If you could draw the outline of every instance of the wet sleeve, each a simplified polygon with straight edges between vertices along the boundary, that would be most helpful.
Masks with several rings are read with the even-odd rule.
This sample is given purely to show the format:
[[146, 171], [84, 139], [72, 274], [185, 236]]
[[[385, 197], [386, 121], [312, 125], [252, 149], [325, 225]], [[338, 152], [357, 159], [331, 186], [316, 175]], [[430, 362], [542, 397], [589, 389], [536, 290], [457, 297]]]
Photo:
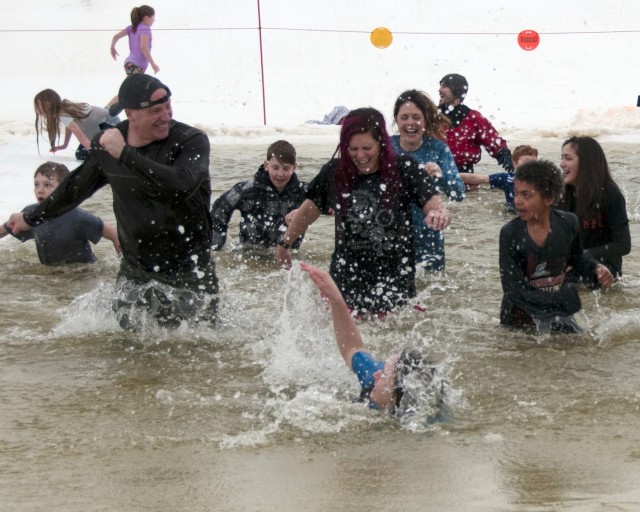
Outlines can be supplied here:
[[443, 191], [449, 199], [459, 202], [464, 199], [466, 190], [464, 183], [459, 175], [458, 170], [451, 152], [447, 145], [443, 144], [439, 153], [438, 162], [443, 174], [441, 181], [443, 184]]
[[438, 191], [435, 181], [422, 169], [414, 159], [408, 156], [402, 156], [397, 158], [397, 162], [398, 170], [402, 178], [404, 187], [412, 202], [422, 209], [427, 202], [435, 195], [437, 195]]
[[309, 184], [307, 189], [306, 198], [313, 202], [323, 214], [329, 214], [331, 209], [334, 207], [333, 202], [333, 188], [332, 183], [333, 175], [333, 171], [337, 165], [337, 160], [332, 160], [323, 166], [319, 173], [312, 180]]
[[236, 184], [229, 190], [220, 196], [213, 204], [211, 211], [213, 234], [212, 250], [221, 250], [224, 246], [226, 242], [227, 236], [228, 225], [235, 210], [238, 209], [253, 182], [251, 181], [244, 181]]
[[599, 261], [622, 256], [629, 254], [631, 247], [631, 239], [625, 199], [621, 192], [611, 190], [610, 195], [605, 214], [605, 218], [610, 232], [611, 240], [609, 243], [599, 246], [591, 247], [586, 250]]
[[95, 244], [96, 244], [101, 240], [104, 227], [102, 219], [82, 209], [78, 209], [78, 217], [76, 225], [74, 227], [77, 231], [81, 239], [88, 240]]
[[499, 259], [500, 275], [503, 292], [510, 302], [532, 317], [537, 318], [546, 318], [556, 315], [570, 315], [580, 310], [581, 304], [577, 288], [573, 283], [563, 283], [558, 291], [544, 291], [534, 288], [528, 283], [522, 267], [526, 258], [526, 247], [520, 252], [517, 247], [519, 241], [522, 246], [522, 237], [517, 235], [512, 228], [513, 224], [509, 223], [501, 228], [499, 244]]
[[497, 130], [493, 126], [490, 121], [477, 111], [472, 111], [474, 115], [475, 131], [475, 141], [478, 146], [483, 146], [492, 157], [497, 159], [499, 151], [503, 148], [507, 148], [507, 141], [501, 137]]
[[130, 170], [139, 178], [142, 185], [148, 188], [151, 193], [169, 200], [179, 201], [189, 197], [198, 191], [203, 182], [210, 179], [209, 170], [210, 145], [209, 140], [205, 133], [194, 129], [171, 147], [162, 149], [162, 151], [169, 151], [169, 155], [156, 159], [127, 144], [123, 150], [118, 163]]

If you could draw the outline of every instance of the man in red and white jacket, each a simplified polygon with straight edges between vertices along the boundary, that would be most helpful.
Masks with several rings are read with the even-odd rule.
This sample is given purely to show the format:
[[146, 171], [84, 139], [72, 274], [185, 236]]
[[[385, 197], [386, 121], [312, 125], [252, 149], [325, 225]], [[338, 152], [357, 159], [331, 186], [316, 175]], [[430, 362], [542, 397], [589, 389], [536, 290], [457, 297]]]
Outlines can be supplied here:
[[471, 109], [463, 103], [468, 90], [468, 83], [465, 77], [459, 74], [448, 74], [441, 79], [439, 90], [440, 101], [439, 110], [451, 120], [452, 126], [446, 130], [446, 141], [452, 153], [459, 172], [474, 173], [473, 165], [480, 161], [482, 146], [509, 173], [513, 173], [514, 169], [510, 151], [505, 140], [500, 135], [490, 122], [480, 112]]

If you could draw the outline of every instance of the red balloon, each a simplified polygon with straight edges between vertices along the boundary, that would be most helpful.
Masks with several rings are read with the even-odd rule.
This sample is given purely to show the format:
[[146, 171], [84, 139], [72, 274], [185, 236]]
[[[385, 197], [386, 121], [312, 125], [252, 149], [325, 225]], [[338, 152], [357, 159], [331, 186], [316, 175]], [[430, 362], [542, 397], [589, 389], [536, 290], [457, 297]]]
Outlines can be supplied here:
[[532, 30], [523, 30], [518, 35], [518, 43], [521, 48], [526, 51], [530, 51], [534, 50], [538, 47], [540, 40], [540, 36], [536, 31]]

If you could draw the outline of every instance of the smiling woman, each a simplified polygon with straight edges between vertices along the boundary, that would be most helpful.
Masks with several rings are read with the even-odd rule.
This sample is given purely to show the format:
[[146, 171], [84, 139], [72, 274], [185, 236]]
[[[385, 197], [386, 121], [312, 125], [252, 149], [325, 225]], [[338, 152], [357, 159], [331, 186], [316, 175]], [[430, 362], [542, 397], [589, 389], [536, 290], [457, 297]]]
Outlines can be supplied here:
[[282, 239], [275, 256], [286, 265], [291, 266], [290, 247], [322, 213], [335, 215], [335, 248], [331, 260], [330, 271], [348, 306], [362, 315], [383, 315], [397, 307], [407, 304], [415, 295], [415, 268], [410, 217], [413, 203], [425, 212], [425, 223], [435, 229], [443, 229], [450, 223], [449, 213], [442, 205], [430, 178], [419, 169], [417, 163], [409, 157], [397, 157], [394, 153], [382, 114], [373, 108], [360, 108], [349, 113], [343, 121], [338, 148], [339, 157], [328, 162], [310, 184], [307, 198], [295, 215]]
[[[451, 125], [450, 121], [445, 117], [427, 94], [417, 90], [407, 90], [397, 97], [394, 107], [394, 122], [400, 134], [391, 137], [395, 151], [400, 155], [408, 155], [417, 161], [434, 181], [439, 191], [453, 201], [460, 202], [465, 198], [465, 187], [460, 177], [449, 147], [443, 142], [445, 128]], [[429, 271], [443, 271], [445, 267], [445, 258], [444, 235], [441, 230], [434, 230], [425, 225], [423, 211], [416, 206], [412, 206], [412, 223], [414, 238], [416, 263]]]
[[630, 253], [631, 247], [631, 239], [625, 197], [611, 175], [605, 154], [599, 143], [591, 137], [584, 136], [571, 138], [565, 141], [562, 147], [561, 167], [564, 174], [565, 191], [560, 207], [566, 210], [575, 213], [580, 221], [582, 242], [584, 247], [597, 259], [608, 267], [616, 279], [622, 275], [622, 257]]

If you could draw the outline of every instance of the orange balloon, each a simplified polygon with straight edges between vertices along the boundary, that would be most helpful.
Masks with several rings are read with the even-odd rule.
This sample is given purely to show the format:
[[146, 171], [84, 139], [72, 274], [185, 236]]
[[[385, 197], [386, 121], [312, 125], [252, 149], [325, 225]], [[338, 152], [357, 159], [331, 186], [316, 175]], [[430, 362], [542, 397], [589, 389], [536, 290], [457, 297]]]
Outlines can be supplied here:
[[393, 37], [392, 33], [387, 28], [383, 27], [378, 27], [373, 30], [370, 35], [370, 39], [372, 44], [378, 48], [384, 49], [388, 47], [392, 43]]

